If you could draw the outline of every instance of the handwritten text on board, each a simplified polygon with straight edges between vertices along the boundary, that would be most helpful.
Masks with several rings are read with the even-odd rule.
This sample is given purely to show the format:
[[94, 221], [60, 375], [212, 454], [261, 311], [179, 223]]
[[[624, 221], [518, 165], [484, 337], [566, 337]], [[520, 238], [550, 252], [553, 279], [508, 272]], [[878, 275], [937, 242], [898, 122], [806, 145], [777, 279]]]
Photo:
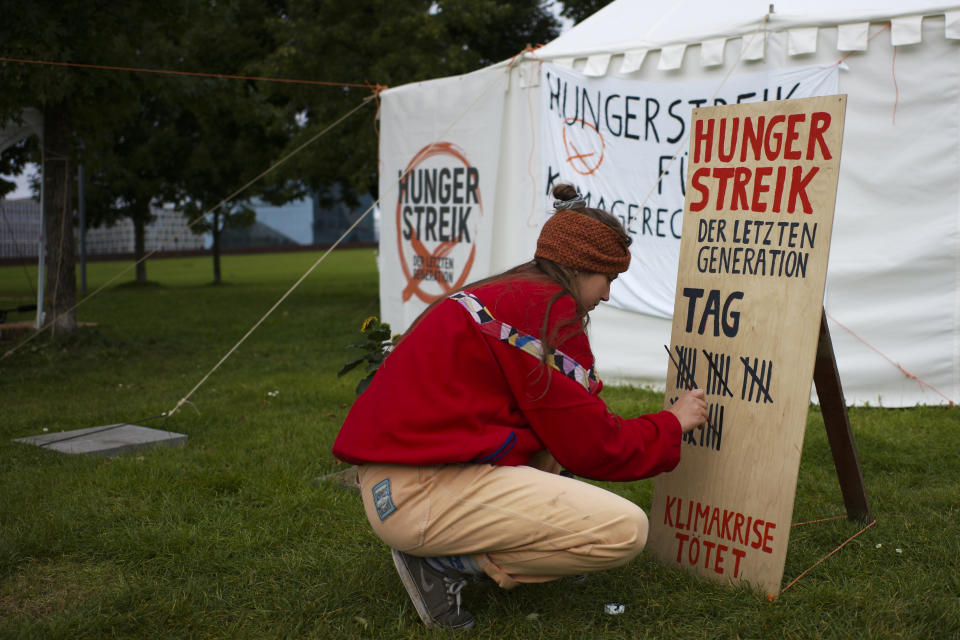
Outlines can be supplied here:
[[686, 195], [665, 401], [669, 405], [692, 386], [706, 391], [709, 422], [683, 436], [681, 462], [677, 469], [656, 481], [649, 548], [663, 560], [717, 580], [747, 581], [776, 593], [784, 564], [818, 336], [842, 141], [845, 97], [831, 96], [769, 103], [697, 109], [692, 118]]

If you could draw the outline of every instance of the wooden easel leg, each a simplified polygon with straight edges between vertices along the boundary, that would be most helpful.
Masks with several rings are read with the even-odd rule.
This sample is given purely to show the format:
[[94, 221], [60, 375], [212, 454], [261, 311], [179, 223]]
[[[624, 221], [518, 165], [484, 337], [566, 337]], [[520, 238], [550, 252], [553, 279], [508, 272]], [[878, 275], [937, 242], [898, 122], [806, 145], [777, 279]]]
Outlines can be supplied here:
[[857, 454], [853, 439], [827, 322], [825, 310], [822, 315], [818, 346], [813, 378], [820, 404], [823, 418], [837, 473], [848, 517], [855, 520], [868, 521], [873, 519]]

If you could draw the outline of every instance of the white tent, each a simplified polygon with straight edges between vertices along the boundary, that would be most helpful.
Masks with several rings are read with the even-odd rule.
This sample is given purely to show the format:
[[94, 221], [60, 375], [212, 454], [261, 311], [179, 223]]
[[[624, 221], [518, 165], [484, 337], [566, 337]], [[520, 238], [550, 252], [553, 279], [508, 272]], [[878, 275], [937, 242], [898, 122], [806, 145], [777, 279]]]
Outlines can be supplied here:
[[[960, 86], [960, 5], [916, 0], [853, 2], [815, 0], [712, 2], [705, 0], [675, 0], [671, 3], [618, 0], [547, 45], [474, 74], [397, 87], [383, 93], [380, 191], [385, 212], [381, 234], [381, 316], [397, 330], [406, 327], [429, 299], [464, 279], [473, 280], [530, 259], [548, 204], [543, 158], [545, 97], [544, 68], [565, 70], [591, 81], [637, 82], [646, 87], [712, 86], [718, 93], [741, 77], [758, 77], [797, 69], [836, 68], [836, 90], [849, 96], [825, 304], [847, 402], [887, 406], [942, 403], [960, 399]], [[671, 320], [618, 305], [603, 305], [591, 314], [591, 338], [600, 375], [606, 380], [663, 386]], [[432, 206], [415, 206], [426, 192], [449, 195]], [[430, 165], [440, 153], [438, 142], [457, 168]], [[677, 266], [663, 265], [658, 276], [675, 282]], [[398, 187], [398, 175], [411, 169], [410, 179]]]

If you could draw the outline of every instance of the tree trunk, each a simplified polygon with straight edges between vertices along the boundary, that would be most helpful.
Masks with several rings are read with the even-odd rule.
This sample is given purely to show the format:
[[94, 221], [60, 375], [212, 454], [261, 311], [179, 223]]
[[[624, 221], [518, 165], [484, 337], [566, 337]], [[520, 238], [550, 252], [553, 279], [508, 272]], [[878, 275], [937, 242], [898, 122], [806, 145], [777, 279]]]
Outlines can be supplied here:
[[149, 212], [149, 208], [145, 216], [143, 212], [137, 212], [132, 216], [134, 228], [134, 249], [136, 265], [136, 282], [141, 283], [147, 282], [146, 262], [143, 259], [145, 255], [145, 236], [146, 216]]
[[44, 209], [46, 244], [45, 248], [46, 290], [44, 307], [46, 313], [45, 324], [54, 323], [53, 331], [73, 333], [77, 327], [76, 310], [75, 239], [71, 198], [71, 183], [70, 114], [64, 102], [45, 107], [43, 121], [43, 169]]
[[213, 236], [212, 248], [213, 254], [213, 259], [214, 279], [213, 284], [221, 284], [220, 247], [220, 237], [221, 233], [220, 222], [220, 213], [216, 209], [213, 214], [212, 232]]

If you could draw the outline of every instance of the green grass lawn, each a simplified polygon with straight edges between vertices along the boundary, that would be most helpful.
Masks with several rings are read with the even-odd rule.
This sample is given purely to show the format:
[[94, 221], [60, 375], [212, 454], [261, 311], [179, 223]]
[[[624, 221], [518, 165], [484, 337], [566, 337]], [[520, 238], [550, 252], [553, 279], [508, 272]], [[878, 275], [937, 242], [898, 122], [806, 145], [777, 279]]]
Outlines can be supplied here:
[[[224, 286], [210, 286], [210, 258], [152, 260], [148, 266], [150, 286], [132, 286], [129, 273], [79, 308], [79, 320], [97, 324], [70, 338], [43, 335], [0, 363], [0, 638], [412, 638], [446, 636], [424, 629], [400, 584], [385, 546], [369, 530], [357, 494], [314, 479], [341, 468], [329, 450], [351, 402], [360, 373], [337, 379], [336, 370], [359, 352], [345, 346], [358, 341], [361, 321], [378, 313], [376, 263], [371, 250], [335, 251], [165, 425], [190, 437], [184, 449], [159, 448], [111, 459], [64, 455], [10, 441], [14, 438], [128, 421], [159, 427], [163, 420], [141, 421], [172, 409], [319, 256], [309, 253], [224, 257]], [[721, 586], [660, 565], [645, 556], [618, 570], [590, 576], [586, 581], [528, 585], [510, 592], [476, 584], [465, 589], [465, 605], [479, 620], [473, 638], [960, 638], [960, 410], [943, 406], [906, 409], [852, 408], [850, 418], [877, 523], [814, 569], [773, 603], [757, 592]], [[810, 410], [794, 517], [803, 522], [843, 514], [843, 506], [819, 410]], [[842, 519], [793, 529], [784, 586], [863, 527]], [[36, 268], [0, 267], [0, 308], [32, 303]], [[627, 415], [660, 409], [661, 393], [612, 386], [603, 392], [613, 410]], [[603, 485], [649, 508], [653, 481]], [[89, 264], [89, 285], [95, 288], [129, 265], [118, 261]], [[623, 615], [605, 615], [602, 604], [615, 600], [627, 605]], [[0, 342], [0, 353], [17, 343]]]

